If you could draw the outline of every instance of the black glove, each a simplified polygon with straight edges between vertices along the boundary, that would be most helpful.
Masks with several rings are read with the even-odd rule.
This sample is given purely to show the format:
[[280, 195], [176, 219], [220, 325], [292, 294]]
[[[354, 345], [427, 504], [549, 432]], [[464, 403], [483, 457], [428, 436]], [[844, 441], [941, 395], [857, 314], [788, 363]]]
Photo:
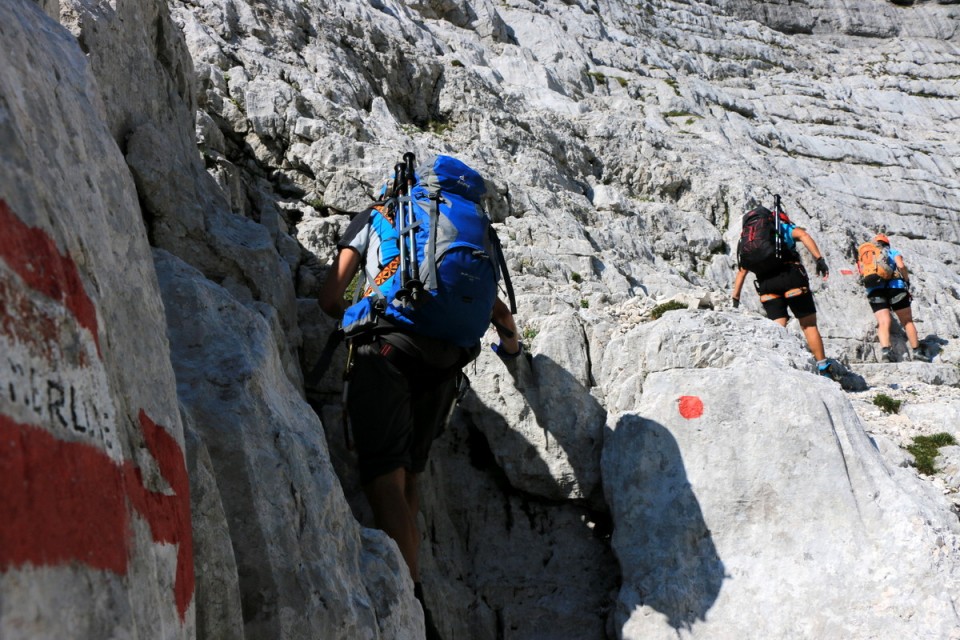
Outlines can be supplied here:
[[825, 260], [822, 256], [816, 260], [816, 273], [820, 276], [827, 277], [829, 273], [829, 269]]
[[732, 298], [733, 306], [733, 308], [738, 308], [740, 305], [740, 299], [738, 298]]

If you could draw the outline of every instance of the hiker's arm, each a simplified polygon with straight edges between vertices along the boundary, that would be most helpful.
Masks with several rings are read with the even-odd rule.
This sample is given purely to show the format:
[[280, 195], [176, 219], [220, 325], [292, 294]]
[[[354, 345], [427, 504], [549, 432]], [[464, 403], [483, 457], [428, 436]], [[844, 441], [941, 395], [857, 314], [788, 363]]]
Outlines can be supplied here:
[[810, 234], [803, 229], [798, 227], [795, 227], [791, 234], [794, 239], [802, 243], [812, 255], [815, 260], [819, 260], [822, 256], [822, 255], [817, 245]]
[[741, 267], [736, 276], [732, 294], [732, 298], [735, 302], [739, 302], [741, 291], [748, 273], [747, 269]]
[[356, 273], [360, 262], [360, 255], [354, 248], [346, 247], [340, 250], [321, 289], [318, 299], [321, 309], [328, 315], [339, 320], [350, 303], [344, 299], [344, 292]]
[[492, 320], [499, 337], [501, 347], [507, 355], [515, 354], [520, 350], [519, 333], [513, 315], [505, 303], [498, 297], [495, 301], [492, 312]]
[[909, 274], [903, 259], [901, 255], [897, 255], [894, 259], [897, 267], [897, 270], [900, 275], [900, 277], [904, 282], [909, 283]]
[[811, 236], [803, 228], [795, 227], [791, 234], [792, 238], [802, 243], [815, 259], [817, 265], [816, 269], [817, 275], [822, 275], [825, 281], [829, 274], [829, 270], [825, 260], [817, 245]]

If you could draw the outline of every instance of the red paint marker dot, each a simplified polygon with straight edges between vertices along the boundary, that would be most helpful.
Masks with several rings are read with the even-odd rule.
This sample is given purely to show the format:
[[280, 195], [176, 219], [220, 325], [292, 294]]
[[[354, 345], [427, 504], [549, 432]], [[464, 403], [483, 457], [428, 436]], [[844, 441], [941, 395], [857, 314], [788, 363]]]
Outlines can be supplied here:
[[704, 408], [703, 403], [699, 397], [695, 396], [681, 396], [679, 400], [679, 411], [682, 416], [687, 419], [694, 419], [702, 416]]

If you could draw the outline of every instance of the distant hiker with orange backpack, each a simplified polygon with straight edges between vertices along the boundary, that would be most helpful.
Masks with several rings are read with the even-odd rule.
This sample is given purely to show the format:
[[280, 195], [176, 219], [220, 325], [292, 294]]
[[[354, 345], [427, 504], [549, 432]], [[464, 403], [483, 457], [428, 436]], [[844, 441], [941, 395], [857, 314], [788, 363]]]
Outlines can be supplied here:
[[809, 288], [809, 280], [796, 247], [798, 241], [810, 252], [816, 261], [816, 272], [826, 280], [829, 274], [828, 266], [813, 238], [802, 228], [792, 223], [781, 207], [780, 196], [776, 194], [774, 211], [758, 206], [745, 214], [737, 252], [739, 268], [732, 294], [734, 307], [739, 307], [741, 291], [748, 273], [753, 272], [756, 277], [755, 286], [767, 317], [784, 327], [788, 324], [789, 310], [797, 318], [809, 348], [817, 362], [817, 373], [838, 380], [846, 373], [843, 366], [835, 360], [826, 358], [822, 338], [817, 325], [816, 308], [813, 296]]
[[878, 337], [881, 347], [881, 360], [887, 362], [895, 362], [896, 358], [891, 346], [890, 335], [891, 321], [891, 310], [896, 314], [908, 338], [913, 360], [928, 362], [932, 359], [923, 345], [919, 343], [916, 327], [913, 321], [911, 306], [912, 296], [909, 290], [909, 274], [905, 265], [901, 252], [891, 247], [888, 236], [882, 233], [875, 236], [872, 242], [867, 242], [860, 245], [857, 250], [858, 258], [857, 267], [866, 290], [869, 303], [878, 322]]
[[[375, 517], [375, 524], [396, 542], [414, 580], [415, 594], [423, 605], [418, 559], [420, 539], [417, 523], [419, 504], [417, 478], [425, 469], [432, 442], [442, 431], [461, 390], [462, 368], [479, 355], [481, 338], [492, 323], [500, 338], [493, 350], [503, 361], [516, 361], [523, 351], [514, 319], [515, 302], [500, 244], [480, 201], [486, 190], [484, 178], [456, 158], [440, 155], [415, 170], [413, 154], [408, 153], [396, 167], [392, 189], [385, 188], [376, 204], [354, 218], [338, 245], [340, 250], [320, 294], [320, 306], [328, 315], [341, 320], [341, 328], [348, 341], [348, 360], [345, 387], [346, 411], [355, 443], [361, 483]], [[343, 296], [357, 273], [360, 277], [352, 305]], [[428, 638], [438, 637], [428, 610], [424, 607]], [[510, 307], [498, 297], [498, 282], [503, 278]]]

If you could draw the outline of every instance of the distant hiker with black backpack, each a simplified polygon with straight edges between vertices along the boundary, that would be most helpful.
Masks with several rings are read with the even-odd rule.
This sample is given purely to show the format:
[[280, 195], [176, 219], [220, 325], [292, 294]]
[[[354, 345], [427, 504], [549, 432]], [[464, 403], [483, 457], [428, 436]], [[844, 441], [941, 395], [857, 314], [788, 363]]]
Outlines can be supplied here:
[[[457, 399], [464, 366], [479, 355], [481, 337], [492, 322], [500, 339], [493, 349], [503, 360], [515, 359], [523, 352], [514, 319], [515, 303], [498, 238], [479, 202], [486, 189], [482, 176], [456, 158], [441, 155], [415, 170], [413, 154], [408, 153], [396, 167], [392, 187], [385, 186], [377, 203], [354, 218], [338, 244], [340, 250], [320, 295], [320, 305], [327, 314], [339, 320], [348, 344], [346, 410], [357, 455], [361, 482], [378, 526], [396, 541], [413, 578], [416, 596], [423, 602], [418, 563], [419, 544], [417, 476], [424, 471], [433, 440], [440, 435]], [[343, 298], [356, 273], [361, 273], [352, 304]], [[510, 307], [498, 297], [498, 282], [503, 277]]]
[[911, 306], [912, 296], [909, 290], [909, 274], [900, 251], [892, 248], [888, 236], [882, 233], [875, 236], [872, 242], [862, 243], [857, 250], [857, 267], [870, 304], [878, 323], [878, 337], [881, 347], [881, 359], [885, 362], [895, 362], [895, 357], [890, 342], [891, 310], [896, 314], [907, 336], [913, 360], [928, 362], [932, 359], [923, 345], [919, 343], [916, 327], [913, 321]]
[[838, 380], [844, 373], [843, 367], [835, 360], [826, 358], [822, 338], [817, 325], [816, 308], [808, 277], [797, 251], [797, 242], [801, 243], [812, 255], [816, 261], [816, 272], [826, 280], [829, 275], [829, 269], [817, 245], [808, 232], [792, 223], [781, 207], [780, 196], [776, 194], [774, 212], [760, 205], [744, 215], [741, 235], [738, 245], [738, 258], [739, 270], [735, 280], [732, 296], [734, 308], [739, 306], [741, 291], [748, 273], [753, 272], [756, 277], [755, 286], [767, 317], [784, 327], [788, 324], [788, 309], [797, 318], [810, 350], [817, 361], [817, 372], [822, 375]]

